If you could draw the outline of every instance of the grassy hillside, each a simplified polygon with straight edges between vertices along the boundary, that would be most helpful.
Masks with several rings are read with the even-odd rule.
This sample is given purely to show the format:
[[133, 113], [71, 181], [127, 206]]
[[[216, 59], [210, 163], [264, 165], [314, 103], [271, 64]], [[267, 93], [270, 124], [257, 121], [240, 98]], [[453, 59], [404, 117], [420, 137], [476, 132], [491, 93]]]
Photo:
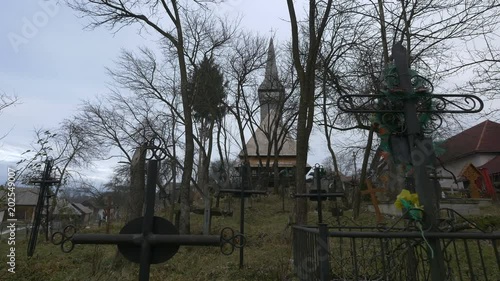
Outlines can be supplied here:
[[[288, 225], [290, 213], [281, 211], [281, 201], [279, 197], [271, 196], [256, 199], [252, 199], [250, 206], [246, 211], [245, 229], [248, 244], [245, 248], [245, 266], [241, 271], [238, 267], [239, 255], [237, 250], [230, 256], [221, 255], [219, 248], [207, 247], [181, 247], [177, 255], [165, 263], [151, 266], [150, 281], [198, 280], [203, 281], [209, 280], [228, 281], [255, 280], [294, 280], [291, 261], [292, 257], [291, 248], [291, 231]], [[23, 237], [18, 237], [16, 248], [16, 274], [6, 273], [6, 247], [5, 236], [0, 243], [0, 261], [1, 265], [0, 280], [38, 281], [43, 280], [63, 281], [82, 280], [107, 281], [118, 280], [123, 281], [138, 280], [138, 265], [126, 262], [123, 266], [115, 268], [114, 263], [117, 248], [113, 246], [76, 245], [74, 250], [67, 254], [61, 252], [59, 247], [45, 242], [39, 242], [34, 257], [28, 259], [26, 255], [27, 240]], [[239, 230], [239, 199], [233, 201], [234, 216], [225, 218], [219, 217], [214, 218], [213, 225], [214, 234], [219, 232], [222, 228], [228, 226]], [[201, 215], [192, 215], [192, 234], [201, 234]], [[372, 213], [362, 212], [362, 216], [358, 223], [365, 225], [375, 225], [375, 217]], [[316, 204], [310, 204], [311, 211], [309, 217], [311, 224], [315, 223], [317, 216], [313, 209]], [[99, 229], [87, 229], [83, 232], [93, 233], [105, 231], [103, 226]], [[334, 219], [329, 212], [325, 212], [325, 220], [333, 223]], [[121, 227], [117, 223], [112, 228], [112, 233], [118, 233]], [[291, 209], [291, 200], [287, 202], [286, 209]], [[346, 216], [350, 216], [349, 211]], [[38, 238], [43, 241], [43, 237]]]
[[[219, 248], [209, 247], [181, 247], [177, 255], [165, 263], [151, 266], [150, 280], [233, 280], [288, 280], [291, 276], [291, 233], [288, 227], [289, 213], [280, 211], [281, 207], [280, 198], [272, 197], [253, 199], [245, 214], [245, 224], [247, 243], [245, 250], [245, 269], [238, 269], [239, 255], [237, 250], [230, 256], [221, 255]], [[126, 262], [124, 266], [117, 269], [113, 268], [116, 252], [116, 246], [77, 245], [71, 253], [66, 254], [61, 252], [59, 247], [43, 241], [41, 236], [35, 254], [32, 258], [27, 258], [26, 253], [27, 242], [24, 236], [18, 237], [16, 243], [16, 274], [7, 274], [4, 266], [7, 260], [4, 235], [2, 242], [1, 269], [0, 280], [30, 280], [34, 281], [47, 280], [61, 281], [80, 280], [116, 280], [125, 281], [138, 279], [138, 265]], [[213, 221], [213, 234], [217, 233], [223, 228], [228, 226], [239, 230], [239, 200], [233, 200], [234, 213], [233, 217], [215, 217]], [[201, 215], [192, 215], [192, 234], [201, 234]], [[83, 232], [104, 232], [104, 226], [99, 229], [87, 229]], [[121, 226], [116, 224], [112, 228], [113, 233], [119, 233]]]

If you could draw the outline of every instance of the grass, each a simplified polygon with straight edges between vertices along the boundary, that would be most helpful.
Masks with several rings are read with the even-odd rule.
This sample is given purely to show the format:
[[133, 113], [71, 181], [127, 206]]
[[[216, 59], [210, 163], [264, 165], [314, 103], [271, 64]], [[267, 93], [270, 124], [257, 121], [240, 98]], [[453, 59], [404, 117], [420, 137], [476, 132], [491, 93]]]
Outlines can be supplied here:
[[[222, 280], [234, 281], [245, 280], [290, 280], [292, 275], [291, 260], [291, 233], [290, 228], [286, 229], [289, 219], [289, 212], [281, 212], [281, 205], [278, 197], [271, 197], [252, 199], [251, 207], [245, 210], [245, 235], [247, 239], [247, 245], [244, 251], [245, 265], [243, 270], [239, 269], [239, 254], [237, 249], [231, 256], [222, 255], [219, 248], [209, 247], [181, 247], [178, 253], [170, 260], [164, 263], [151, 266], [150, 280]], [[0, 248], [2, 252], [0, 258], [1, 266], [0, 280], [4, 280], [2, 276], [7, 276], [9, 280], [52, 280], [56, 281], [87, 280], [103, 281], [114, 280], [126, 281], [138, 279], [138, 265], [126, 262], [125, 266], [118, 269], [113, 268], [116, 252], [116, 247], [111, 245], [76, 245], [74, 250], [67, 254], [61, 252], [60, 248], [44, 241], [43, 237], [39, 237], [39, 242], [34, 256], [29, 259], [26, 255], [27, 242], [24, 236], [18, 238], [16, 242], [16, 274], [4, 274], [7, 260], [4, 247]], [[239, 208], [238, 200], [233, 201], [234, 215], [231, 217], [214, 217], [212, 227], [214, 235], [218, 233], [223, 227], [230, 227], [239, 231]], [[192, 233], [197, 234], [201, 233], [202, 216], [192, 214]], [[90, 229], [83, 232], [104, 232], [104, 226], [99, 229]], [[122, 226], [113, 225], [111, 232], [118, 233]], [[292, 204], [288, 202], [287, 208]]]
[[[281, 212], [281, 199], [276, 196], [251, 199], [250, 208], [245, 210], [245, 234], [247, 241], [244, 254], [245, 263], [243, 269], [239, 269], [239, 254], [237, 250], [230, 256], [221, 255], [219, 248], [209, 247], [181, 247], [178, 253], [170, 260], [164, 263], [151, 266], [150, 281], [215, 280], [219, 281], [272, 280], [282, 281], [295, 279], [292, 266], [291, 230], [288, 226], [290, 212]], [[123, 281], [138, 280], [139, 265], [127, 262], [121, 267], [114, 267], [116, 246], [106, 245], [76, 245], [74, 250], [67, 254], [61, 252], [60, 248], [44, 241], [44, 237], [40, 237], [34, 257], [28, 258], [26, 254], [27, 242], [24, 236], [16, 238], [16, 274], [6, 272], [6, 247], [0, 247], [0, 280], [38, 281], [42, 280], [65, 281], [82, 280], [99, 281], [118, 280]], [[217, 234], [224, 226], [239, 230], [239, 200], [233, 200], [234, 215], [230, 217], [214, 217], [212, 227], [213, 233]], [[367, 212], [362, 212], [361, 217], [356, 223], [363, 225], [375, 225], [375, 215]], [[201, 234], [202, 216], [192, 214], [192, 234]], [[317, 216], [313, 209], [315, 205], [313, 202], [309, 216], [310, 223], [315, 224]], [[330, 212], [324, 211], [324, 217], [327, 222], [335, 222]], [[122, 225], [114, 224], [111, 233], [118, 233]], [[87, 229], [83, 232], [104, 232], [104, 226], [99, 229]], [[286, 210], [292, 209], [292, 201], [287, 199]], [[499, 211], [492, 209], [491, 214]], [[6, 240], [2, 240], [0, 244], [4, 244]], [[344, 215], [350, 216], [350, 212]]]

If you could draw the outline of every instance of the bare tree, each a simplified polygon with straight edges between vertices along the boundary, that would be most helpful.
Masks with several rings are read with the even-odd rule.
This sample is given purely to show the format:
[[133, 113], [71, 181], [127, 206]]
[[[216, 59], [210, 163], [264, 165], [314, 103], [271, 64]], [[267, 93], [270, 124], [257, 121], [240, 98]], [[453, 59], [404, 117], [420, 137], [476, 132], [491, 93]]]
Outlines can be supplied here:
[[[55, 178], [58, 182], [53, 189], [49, 190], [52, 199], [50, 211], [52, 215], [57, 205], [58, 195], [62, 187], [67, 185], [70, 181], [80, 177], [79, 169], [87, 168], [100, 152], [91, 138], [86, 134], [75, 120], [65, 120], [61, 125], [61, 127], [51, 131], [49, 130], [40, 129], [35, 131], [35, 141], [30, 149], [23, 153], [26, 156], [16, 164], [19, 166], [17, 176], [24, 182], [28, 184], [30, 180], [39, 176], [41, 172], [43, 161], [48, 158], [54, 159], [54, 173]], [[49, 219], [50, 223], [53, 220]]]
[[[14, 105], [19, 102], [18, 98], [15, 96], [8, 95], [4, 93], [0, 93], [0, 116], [2, 112], [3, 111], [7, 108]], [[6, 137], [8, 133], [7, 131], [5, 134], [0, 136], [0, 140]]]
[[[181, 99], [181, 107], [175, 107], [177, 112], [182, 116], [181, 120], [184, 133], [184, 168], [182, 179], [180, 233], [189, 233], [190, 212], [189, 203], [190, 184], [194, 167], [195, 145], [191, 106], [192, 106], [188, 91], [188, 72], [204, 56], [212, 57], [230, 38], [235, 29], [223, 21], [217, 20], [209, 11], [208, 6], [212, 1], [149, 1], [145, 2], [136, 0], [132, 1], [99, 1], [75, 0], [69, 2], [71, 7], [92, 19], [90, 27], [96, 27], [104, 25], [117, 30], [123, 27], [137, 23], [143, 28], [154, 32], [162, 38], [164, 53], [175, 58], [175, 67], [166, 73], [158, 73], [154, 67], [149, 69], [138, 67], [134, 69], [143, 69], [137, 73], [141, 79], [135, 79], [137, 85], [147, 85], [140, 93], [167, 103], [172, 92], [165, 92], [166, 88], [157, 88], [156, 79], [163, 76], [168, 76], [177, 83], [177, 89]], [[155, 75], [152, 76], [141, 76], [146, 73]]]
[[[309, 138], [312, 130], [315, 105], [316, 75], [317, 63], [324, 34], [328, 24], [333, 3], [333, 0], [321, 1], [308, 0], [308, 4], [307, 32], [304, 37], [300, 37], [299, 28], [299, 21], [296, 16], [294, 0], [287, 0], [292, 34], [292, 50], [294, 66], [300, 85], [300, 98], [298, 106], [297, 131], [297, 157], [296, 180], [297, 193], [305, 193], [305, 176], [306, 170]], [[303, 224], [307, 223], [307, 202], [305, 198], [297, 199], [296, 210], [296, 223]], [[306, 50], [301, 50], [299, 46], [307, 41], [307, 46]]]
[[[178, 72], [180, 76], [180, 95], [181, 95], [185, 134], [185, 145], [184, 172], [182, 176], [182, 184], [180, 230], [181, 233], [190, 233], [190, 220], [189, 195], [194, 156], [194, 148], [193, 130], [191, 106], [188, 93], [188, 68], [185, 55], [186, 49], [184, 28], [185, 29], [184, 21], [182, 11], [192, 9], [187, 2], [185, 6], [180, 2], [175, 0], [167, 1], [125, 1], [112, 0], [108, 1], [75, 0], [69, 2], [71, 7], [85, 16], [89, 17], [92, 21], [89, 27], [98, 27], [104, 25], [116, 30], [136, 23], [143, 27], [155, 32], [169, 44], [174, 50], [177, 60]], [[190, 1], [195, 5], [203, 5], [198, 1]]]
[[237, 137], [232, 138], [241, 145], [241, 154], [244, 163], [248, 163], [247, 140], [245, 137], [245, 131], [249, 129], [255, 134], [254, 122], [251, 122], [254, 118], [258, 109], [258, 102], [256, 92], [258, 83], [257, 78], [258, 71], [262, 69], [265, 65], [267, 52], [265, 40], [261, 37], [246, 33], [241, 33], [234, 41], [230, 48], [229, 54], [225, 62], [225, 76], [228, 80], [228, 99], [226, 102], [226, 107], [230, 115], [236, 120], [237, 130]]

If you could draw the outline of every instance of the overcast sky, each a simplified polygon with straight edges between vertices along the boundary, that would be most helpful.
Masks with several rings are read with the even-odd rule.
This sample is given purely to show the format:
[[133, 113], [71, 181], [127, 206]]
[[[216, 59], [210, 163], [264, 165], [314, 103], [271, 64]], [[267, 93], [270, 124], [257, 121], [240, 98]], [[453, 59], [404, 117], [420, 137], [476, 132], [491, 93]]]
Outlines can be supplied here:
[[[155, 44], [147, 34], [138, 35], [136, 27], [127, 27], [115, 34], [104, 28], [93, 30], [83, 30], [88, 21], [77, 17], [75, 12], [54, 0], [17, 0], [4, 2], [2, 8], [4, 12], [0, 18], [0, 91], [7, 94], [19, 96], [20, 103], [5, 110], [0, 116], [0, 136], [8, 133], [7, 137], [0, 141], [0, 181], [5, 180], [6, 165], [14, 163], [21, 158], [20, 154], [28, 148], [33, 139], [33, 133], [36, 128], [56, 128], [60, 122], [74, 114], [82, 100], [92, 99], [99, 94], [105, 94], [109, 92], [106, 86], [110, 81], [104, 67], [113, 67], [121, 49], [132, 50], [145, 45], [153, 48]], [[241, 28], [259, 33], [264, 36], [273, 34], [278, 44], [289, 40], [289, 33], [288, 13], [285, 0], [229, 0], [223, 5], [219, 6], [219, 12], [242, 17]], [[308, 162], [312, 165], [322, 161], [328, 154], [321, 138], [317, 137], [310, 144], [311, 150]], [[103, 181], [109, 177], [113, 162], [98, 163], [95, 170], [87, 173]], [[298, 13], [303, 12], [302, 5], [306, 0], [296, 1]], [[470, 125], [478, 124], [482, 120], [473, 120]]]
[[[111, 81], [106, 74], [105, 67], [111, 67], [122, 49], [132, 50], [144, 45], [154, 46], [147, 34], [138, 35], [136, 27], [127, 27], [115, 34], [105, 28], [101, 28], [91, 31], [84, 28], [89, 21], [77, 17], [74, 11], [55, 0], [40, 0], [36, 1], [19, 0], [4, 2], [2, 8], [4, 12], [0, 18], [0, 91], [7, 94], [19, 96], [20, 103], [3, 111], [0, 117], [0, 136], [8, 132], [8, 136], [0, 141], [0, 182], [4, 179], [7, 165], [17, 162], [21, 158], [20, 154], [28, 148], [33, 139], [34, 128], [55, 128], [63, 119], [72, 117], [82, 100], [94, 98], [98, 94], [105, 94], [109, 92], [105, 85]], [[290, 34], [286, 1], [282, 0], [228, 0], [217, 12], [242, 17], [241, 27], [271, 37], [271, 30], [278, 42], [288, 40]], [[111, 171], [111, 163], [98, 163], [96, 170], [88, 172], [97, 178], [106, 179]], [[320, 153], [320, 157], [316, 161], [321, 161], [324, 156]]]

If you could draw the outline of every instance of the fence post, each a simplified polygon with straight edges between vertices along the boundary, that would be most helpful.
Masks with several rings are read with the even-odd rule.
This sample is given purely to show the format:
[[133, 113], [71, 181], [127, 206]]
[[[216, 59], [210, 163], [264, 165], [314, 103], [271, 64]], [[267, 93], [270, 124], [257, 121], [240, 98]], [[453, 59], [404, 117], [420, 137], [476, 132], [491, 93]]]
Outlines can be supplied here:
[[317, 238], [317, 242], [318, 256], [320, 262], [319, 267], [320, 265], [320, 281], [330, 281], [330, 266], [329, 251], [328, 236], [329, 236], [327, 224], [318, 224], [319, 234]]

